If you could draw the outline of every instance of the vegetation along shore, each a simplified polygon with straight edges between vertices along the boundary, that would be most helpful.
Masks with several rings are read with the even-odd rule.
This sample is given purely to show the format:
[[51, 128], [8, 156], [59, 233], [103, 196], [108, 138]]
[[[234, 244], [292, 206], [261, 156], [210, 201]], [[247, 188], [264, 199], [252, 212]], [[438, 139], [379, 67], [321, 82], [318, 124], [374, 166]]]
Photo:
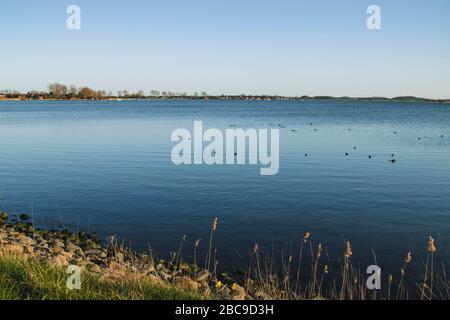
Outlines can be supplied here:
[[351, 97], [345, 96], [341, 97], [327, 96], [309, 96], [305, 95], [293, 96], [269, 95], [248, 95], [244, 94], [234, 95], [210, 95], [204, 91], [200, 93], [196, 92], [189, 94], [185, 92], [180, 92], [151, 90], [149, 96], [143, 91], [131, 93], [127, 90], [120, 90], [116, 93], [93, 89], [88, 87], [79, 87], [74, 85], [68, 86], [57, 83], [53, 83], [48, 85], [48, 91], [38, 91], [20, 92], [16, 90], [0, 90], [0, 100], [92, 100], [112, 100], [135, 99], [181, 99], [204, 100], [233, 100], [278, 101], [293, 101], [316, 100], [341, 100], [364, 101], [386, 101], [428, 103], [437, 103], [450, 104], [450, 99], [432, 99], [410, 96], [401, 96], [392, 98], [382, 97]]
[[[47, 230], [34, 228], [29, 216], [24, 214], [10, 218], [4, 211], [0, 216], [0, 300], [29, 299], [152, 299], [190, 299], [267, 300], [277, 299], [290, 300], [392, 300], [396, 299], [445, 300], [450, 298], [450, 282], [447, 278], [445, 262], [436, 260], [437, 245], [431, 236], [422, 250], [427, 254], [426, 262], [422, 263], [423, 273], [419, 278], [413, 279], [409, 271], [411, 265], [415, 263], [412, 252], [404, 253], [403, 263], [395, 273], [391, 273], [383, 282], [383, 290], [369, 290], [366, 285], [367, 276], [360, 266], [354, 267], [351, 243], [346, 242], [344, 251], [336, 263], [331, 262], [327, 249], [319, 243], [313, 243], [311, 233], [304, 233], [297, 252], [285, 255], [278, 264], [272, 254], [267, 253], [256, 243], [251, 251], [247, 269], [233, 275], [218, 272], [214, 239], [219, 223], [218, 219], [213, 220], [208, 241], [206, 241], [207, 254], [204, 260], [196, 256], [202, 241], [193, 241], [192, 256], [185, 260], [180, 254], [184, 246], [188, 245], [187, 237], [183, 236], [179, 245], [167, 260], [161, 259], [151, 250], [146, 253], [131, 251], [113, 236], [102, 242], [94, 235], [81, 232], [73, 233], [68, 230]], [[69, 290], [66, 286], [68, 276], [65, 271], [70, 264], [81, 268], [82, 281], [81, 290]], [[201, 267], [199, 261], [206, 261]]]

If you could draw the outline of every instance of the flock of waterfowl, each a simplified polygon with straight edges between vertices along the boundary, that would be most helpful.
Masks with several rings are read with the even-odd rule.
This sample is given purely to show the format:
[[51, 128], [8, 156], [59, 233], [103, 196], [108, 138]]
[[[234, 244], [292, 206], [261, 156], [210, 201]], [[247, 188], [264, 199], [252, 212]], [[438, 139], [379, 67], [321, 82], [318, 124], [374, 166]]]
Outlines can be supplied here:
[[[391, 158], [393, 159], [388, 160], [389, 162], [394, 164], [398, 162], [397, 161], [395, 158], [395, 154], [391, 154]], [[278, 124], [277, 127], [281, 129], [286, 129], [286, 126], [282, 124]], [[294, 129], [289, 130], [293, 133], [298, 132], [296, 131], [298, 130]], [[351, 153], [347, 152], [345, 154], [346, 157], [350, 156], [350, 154]], [[373, 157], [373, 155], [368, 155], [368, 159], [372, 159]], [[235, 128], [236, 127], [235, 123], [229, 126]], [[396, 135], [398, 134], [398, 131], [396, 131], [392, 132]], [[440, 135], [440, 138], [444, 138], [445, 137], [442, 133], [442, 135]], [[307, 157], [310, 155], [307, 153], [305, 153], [305, 157]], [[355, 145], [352, 149], [357, 150], [357, 148]], [[351, 131], [352, 131], [351, 127], [346, 130]], [[422, 137], [418, 137], [418, 140], [422, 140]], [[317, 132], [317, 128], [312, 129], [316, 132]], [[315, 124], [311, 123], [310, 124], [311, 127]], [[273, 127], [273, 124], [270, 124], [271, 127]], [[237, 155], [235, 152], [235, 156]]]

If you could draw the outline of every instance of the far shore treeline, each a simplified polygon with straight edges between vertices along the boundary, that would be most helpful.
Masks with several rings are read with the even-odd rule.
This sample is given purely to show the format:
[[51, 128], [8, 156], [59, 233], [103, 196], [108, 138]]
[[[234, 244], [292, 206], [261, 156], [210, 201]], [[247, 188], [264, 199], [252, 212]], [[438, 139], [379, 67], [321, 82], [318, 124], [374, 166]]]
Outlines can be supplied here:
[[383, 100], [407, 102], [418, 102], [441, 103], [450, 104], [450, 99], [430, 99], [411, 96], [402, 96], [393, 98], [379, 97], [352, 97], [344, 96], [340, 97], [328, 96], [309, 96], [305, 95], [293, 96], [269, 95], [248, 95], [244, 94], [234, 95], [210, 95], [204, 91], [200, 93], [196, 92], [189, 94], [185, 92], [179, 92], [152, 90], [147, 95], [144, 91], [140, 91], [131, 93], [127, 90], [120, 90], [115, 93], [102, 90], [95, 90], [89, 87], [80, 87], [73, 85], [69, 86], [58, 83], [52, 83], [48, 85], [48, 91], [30, 91], [25, 93], [14, 90], [0, 90], [0, 100], [110, 100], [133, 99], [176, 99], [231, 100], [265, 100], [269, 101], [276, 100], [292, 100], [296, 101], [309, 100], [353, 100], [357, 101], [372, 100], [372, 101]]

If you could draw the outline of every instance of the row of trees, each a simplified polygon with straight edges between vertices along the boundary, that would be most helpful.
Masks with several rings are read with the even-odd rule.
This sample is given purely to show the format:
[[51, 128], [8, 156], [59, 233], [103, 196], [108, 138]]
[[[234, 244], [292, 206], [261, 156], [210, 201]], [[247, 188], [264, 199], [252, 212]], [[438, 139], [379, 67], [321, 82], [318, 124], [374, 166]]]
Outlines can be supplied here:
[[27, 99], [97, 99], [120, 98], [154, 98], [185, 97], [209, 97], [206, 92], [199, 93], [195, 92], [192, 96], [185, 92], [181, 93], [177, 92], [167, 91], [151, 90], [149, 96], [146, 95], [144, 91], [140, 91], [131, 93], [127, 90], [119, 90], [116, 94], [102, 90], [97, 90], [87, 87], [78, 87], [74, 85], [69, 86], [59, 83], [52, 83], [48, 85], [48, 92], [35, 91], [31, 91], [25, 94], [15, 90], [4, 90], [0, 91], [0, 97]]
[[79, 88], [73, 84], [69, 87], [63, 84], [57, 83], [53, 83], [48, 86], [49, 91], [49, 95], [54, 98], [61, 99], [71, 98], [88, 99], [99, 99], [104, 98], [108, 96], [112, 96], [112, 93], [110, 94], [103, 90], [99, 90], [97, 91], [88, 87], [83, 87]]
[[[57, 83], [53, 83], [49, 85], [49, 93], [52, 97], [59, 98], [68, 98], [73, 97], [83, 99], [98, 99], [110, 97], [129, 98], [145, 98], [146, 96], [145, 91], [139, 91], [135, 93], [131, 93], [127, 90], [118, 90], [116, 97], [112, 92], [106, 93], [108, 92], [102, 90], [96, 91], [88, 87], [79, 88], [73, 85], [69, 87], [63, 84]], [[151, 96], [156, 97], [185, 97], [189, 95], [184, 92], [182, 93], [169, 91], [165, 91], [151, 90]], [[205, 92], [200, 93], [195, 92], [192, 96], [201, 96], [206, 97], [208, 94]]]

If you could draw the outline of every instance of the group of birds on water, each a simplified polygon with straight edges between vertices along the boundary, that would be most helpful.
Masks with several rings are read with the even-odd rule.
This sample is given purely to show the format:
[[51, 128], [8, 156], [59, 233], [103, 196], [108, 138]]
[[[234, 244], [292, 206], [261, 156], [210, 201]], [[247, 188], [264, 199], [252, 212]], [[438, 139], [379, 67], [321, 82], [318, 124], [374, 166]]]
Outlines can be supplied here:
[[[389, 162], [394, 163], [398, 162], [397, 161], [394, 157], [395, 157], [395, 154], [391, 154], [391, 158], [393, 158], [389, 160]], [[345, 155], [346, 157], [350, 156], [350, 153], [346, 152]], [[368, 158], [371, 159], [374, 157], [372, 155], [368, 155]], [[356, 145], [355, 147], [353, 147], [354, 150], [358, 150], [357, 149]], [[305, 156], [306, 157], [310, 156], [306, 153]]]
[[[397, 161], [395, 158], [395, 154], [391, 154], [391, 158], [393, 158], [389, 160], [389, 162], [394, 164], [398, 162]], [[285, 129], [286, 127], [286, 126], [282, 124], [278, 124], [277, 126], [282, 129]], [[351, 153], [347, 152], [345, 154], [346, 157], [350, 156], [350, 154]], [[368, 155], [368, 158], [371, 159], [373, 158], [373, 155]], [[289, 130], [292, 132], [297, 132], [297, 130], [293, 129]], [[235, 123], [229, 126], [232, 127], [236, 127]], [[440, 135], [441, 139], [442, 138], [446, 137], [444, 135]], [[355, 145], [352, 149], [357, 150], [357, 148]], [[306, 152], [304, 157], [308, 157], [309, 156]], [[346, 130], [351, 131], [352, 131], [351, 127]], [[392, 133], [397, 134], [398, 134], [397, 130]], [[422, 137], [418, 137], [418, 140], [422, 140]], [[312, 129], [316, 132], [317, 130], [316, 128]], [[313, 123], [310, 123], [310, 126], [313, 126]], [[271, 127], [273, 127], [273, 124], [270, 124]], [[237, 153], [235, 153], [235, 156], [237, 156]]]

